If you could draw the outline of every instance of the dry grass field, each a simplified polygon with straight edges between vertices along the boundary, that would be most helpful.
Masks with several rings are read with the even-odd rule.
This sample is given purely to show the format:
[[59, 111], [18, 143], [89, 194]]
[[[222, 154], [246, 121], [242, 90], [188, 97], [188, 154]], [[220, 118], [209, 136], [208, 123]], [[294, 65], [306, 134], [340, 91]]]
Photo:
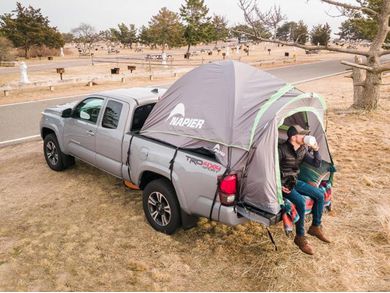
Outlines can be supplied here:
[[41, 141], [0, 148], [0, 291], [13, 291], [221, 291], [388, 291], [390, 287], [390, 155], [390, 91], [384, 87], [379, 110], [372, 114], [350, 111], [348, 108], [352, 101], [351, 79], [339, 76], [299, 85], [302, 90], [318, 92], [325, 97], [329, 108], [327, 123], [329, 143], [338, 171], [335, 178], [333, 211], [324, 216], [325, 229], [334, 242], [328, 245], [310, 237], [315, 250], [315, 256], [308, 256], [300, 252], [289, 238], [285, 236], [281, 224], [271, 228], [279, 248], [275, 251], [263, 227], [252, 222], [232, 228], [200, 218], [198, 227], [169, 236], [154, 231], [147, 223], [143, 215], [141, 193], [127, 190], [120, 181], [81, 162], [65, 172], [57, 173], [48, 168], [43, 157]]

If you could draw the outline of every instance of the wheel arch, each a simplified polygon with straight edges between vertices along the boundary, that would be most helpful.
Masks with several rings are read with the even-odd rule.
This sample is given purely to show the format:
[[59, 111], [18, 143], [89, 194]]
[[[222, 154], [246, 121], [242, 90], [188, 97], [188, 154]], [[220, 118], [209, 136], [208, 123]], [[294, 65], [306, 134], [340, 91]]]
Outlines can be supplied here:
[[169, 183], [172, 187], [175, 192], [175, 196], [180, 208], [181, 224], [184, 229], [188, 229], [196, 226], [197, 224], [198, 217], [196, 215], [192, 215], [188, 214], [184, 209], [183, 211], [182, 205], [183, 203], [181, 202], [174, 185], [167, 177], [158, 173], [151, 171], [144, 171], [141, 176], [139, 186], [142, 191], [145, 188], [147, 184], [153, 181], [158, 179], [162, 179]]
[[53, 128], [46, 127], [42, 127], [41, 132], [41, 138], [44, 139], [45, 139], [45, 137], [49, 134], [54, 134], [57, 138], [57, 135], [55, 131], [56, 130], [51, 129]]

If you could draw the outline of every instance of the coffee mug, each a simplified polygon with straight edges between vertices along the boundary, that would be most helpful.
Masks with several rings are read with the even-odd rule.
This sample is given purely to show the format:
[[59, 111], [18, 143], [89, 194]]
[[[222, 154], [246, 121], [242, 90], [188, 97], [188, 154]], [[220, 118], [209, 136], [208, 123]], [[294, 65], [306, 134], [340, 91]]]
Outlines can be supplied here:
[[313, 147], [315, 146], [317, 142], [316, 143], [316, 138], [314, 136], [306, 135], [304, 138], [304, 143], [309, 146]]

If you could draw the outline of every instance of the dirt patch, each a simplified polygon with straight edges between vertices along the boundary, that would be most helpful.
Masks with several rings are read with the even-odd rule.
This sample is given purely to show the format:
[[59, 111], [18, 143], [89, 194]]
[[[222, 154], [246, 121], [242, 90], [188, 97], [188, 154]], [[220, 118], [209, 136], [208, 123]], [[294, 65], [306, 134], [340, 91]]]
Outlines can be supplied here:
[[[154, 231], [147, 223], [143, 215], [141, 193], [127, 190], [120, 181], [81, 162], [65, 172], [53, 172], [47, 167], [42, 154], [42, 142], [33, 142], [0, 149], [0, 290], [45, 291], [167, 291], [380, 291], [390, 289], [390, 197], [390, 170], [389, 99], [382, 99], [378, 112], [370, 114], [350, 111], [348, 107], [351, 103], [351, 80], [341, 77], [335, 77], [300, 85], [301, 89], [308, 91], [314, 90], [325, 96], [329, 106], [328, 123], [329, 142], [338, 170], [335, 178], [333, 211], [324, 216], [325, 229], [334, 242], [328, 246], [310, 237], [316, 253], [312, 258], [300, 252], [284, 234], [280, 224], [271, 228], [280, 249], [275, 252], [263, 226], [253, 223], [231, 227], [200, 219], [198, 227], [169, 236]], [[390, 91], [383, 91], [388, 96]]]

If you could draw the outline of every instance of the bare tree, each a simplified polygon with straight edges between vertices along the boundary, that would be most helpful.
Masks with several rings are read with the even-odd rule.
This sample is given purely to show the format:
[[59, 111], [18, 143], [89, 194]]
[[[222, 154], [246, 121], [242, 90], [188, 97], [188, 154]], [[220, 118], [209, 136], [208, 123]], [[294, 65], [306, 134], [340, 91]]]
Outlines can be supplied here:
[[[343, 64], [365, 71], [365, 77], [361, 74], [354, 74], [354, 102], [353, 107], [370, 111], [376, 109], [380, 96], [380, 86], [382, 82], [382, 73], [386, 71], [390, 71], [390, 63], [381, 63], [381, 57], [385, 55], [390, 55], [390, 50], [383, 49], [383, 45], [390, 30], [390, 0], [383, 0], [377, 9], [374, 9], [369, 6], [370, 1], [356, 0], [354, 4], [330, 0], [320, 0], [323, 2], [338, 8], [343, 15], [350, 16], [360, 12], [370, 17], [376, 22], [377, 28], [377, 32], [370, 46], [367, 50], [352, 49], [336, 47], [329, 44], [322, 46], [314, 46], [302, 44], [295, 42], [288, 42], [275, 39], [270, 40], [262, 37], [256, 31], [256, 26], [253, 25], [258, 21], [263, 22], [257, 11], [261, 11], [256, 0], [239, 0], [239, 6], [243, 11], [246, 22], [252, 27], [253, 33], [253, 37], [261, 41], [271, 42], [285, 45], [298, 47], [307, 50], [325, 50], [345, 53], [359, 56], [366, 57], [364, 61], [359, 58], [355, 58], [355, 63], [352, 62], [342, 61]], [[358, 90], [356, 87], [362, 87]]]
[[273, 38], [276, 38], [277, 29], [278, 29], [280, 23], [288, 18], [286, 17], [287, 16], [282, 14], [280, 6], [275, 5], [267, 11], [263, 13], [263, 11], [262, 13], [257, 5], [256, 4], [255, 9], [256, 14], [261, 22], [262, 22], [266, 29], [270, 30], [272, 32]]
[[75, 36], [74, 41], [79, 44], [82, 45], [80, 49], [82, 50], [82, 53], [91, 53], [94, 44], [99, 41], [101, 35], [97, 33], [94, 27], [90, 25], [85, 23], [81, 23], [77, 28], [72, 29], [71, 33]]
[[258, 30], [258, 24], [261, 23], [262, 27], [271, 32], [274, 39], [276, 38], [277, 30], [281, 22], [288, 18], [282, 14], [280, 7], [275, 5], [268, 10], [263, 13], [259, 6], [257, 0], [239, 0], [239, 7], [243, 10], [245, 19], [247, 23], [251, 26], [256, 37], [260, 37], [262, 34]]

